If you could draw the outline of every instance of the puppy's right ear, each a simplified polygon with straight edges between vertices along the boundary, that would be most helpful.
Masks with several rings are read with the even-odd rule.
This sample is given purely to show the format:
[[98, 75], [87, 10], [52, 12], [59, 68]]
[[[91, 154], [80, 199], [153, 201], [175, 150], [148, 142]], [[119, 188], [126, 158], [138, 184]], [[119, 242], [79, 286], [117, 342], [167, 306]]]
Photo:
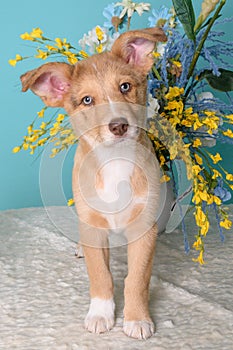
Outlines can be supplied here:
[[66, 63], [56, 63], [48, 63], [43, 65], [38, 68], [28, 72], [24, 74], [20, 77], [22, 84], [22, 91], [24, 92], [30, 89], [43, 100], [43, 101], [47, 106], [56, 107], [64, 107], [64, 99], [70, 88], [71, 84], [71, 79], [74, 68], [75, 67]]

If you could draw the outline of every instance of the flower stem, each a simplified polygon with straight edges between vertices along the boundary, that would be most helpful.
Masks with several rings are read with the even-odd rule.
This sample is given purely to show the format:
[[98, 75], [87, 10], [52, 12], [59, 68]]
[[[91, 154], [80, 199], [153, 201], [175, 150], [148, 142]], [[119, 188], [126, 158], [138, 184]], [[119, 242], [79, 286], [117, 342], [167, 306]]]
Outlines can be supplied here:
[[162, 79], [158, 71], [155, 67], [154, 65], [152, 68], [153, 73], [154, 73], [156, 78], [160, 81], [162, 80]]
[[202, 49], [210, 31], [210, 30], [218, 16], [223, 6], [225, 5], [226, 1], [227, 0], [221, 0], [220, 4], [213, 16], [210, 20], [206, 30], [202, 37], [194, 55], [191, 63], [190, 66], [187, 78], [189, 79], [192, 75], [199, 57], [201, 53]]

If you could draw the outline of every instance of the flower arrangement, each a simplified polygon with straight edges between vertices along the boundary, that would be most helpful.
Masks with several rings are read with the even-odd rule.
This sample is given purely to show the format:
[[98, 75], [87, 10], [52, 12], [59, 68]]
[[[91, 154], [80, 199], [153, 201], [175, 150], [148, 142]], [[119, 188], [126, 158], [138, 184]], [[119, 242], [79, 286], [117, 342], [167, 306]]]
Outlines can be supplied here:
[[[148, 27], [158, 26], [163, 28], [168, 38], [167, 43], [159, 43], [154, 54], [154, 65], [148, 77], [148, 103], [156, 114], [149, 120], [148, 134], [153, 144], [161, 166], [165, 170], [164, 181], [174, 180], [174, 191], [177, 192], [176, 181], [174, 175], [174, 161], [178, 158], [183, 160], [187, 165], [187, 176], [192, 179], [193, 186], [192, 206], [197, 227], [196, 239], [192, 246], [198, 253], [194, 261], [204, 264], [203, 256], [205, 249], [204, 242], [210, 226], [210, 212], [214, 211], [220, 234], [221, 239], [224, 239], [223, 229], [229, 230], [232, 224], [226, 211], [223, 207], [223, 203], [231, 198], [231, 190], [233, 190], [233, 174], [228, 173], [221, 165], [222, 156], [218, 153], [214, 152], [210, 149], [218, 143], [226, 143], [233, 144], [233, 102], [229, 93], [233, 88], [233, 65], [227, 61], [226, 56], [233, 57], [233, 42], [222, 42], [223, 33], [214, 28], [231, 19], [221, 19], [221, 11], [227, 0], [203, 0], [201, 12], [196, 21], [192, 0], [172, 0], [173, 5], [172, 9], [168, 9], [163, 6], [159, 10], [151, 9], [150, 3], [137, 3], [130, 0], [122, 0], [122, 2], [112, 3], [107, 6], [102, 13], [105, 18], [103, 26], [97, 26], [84, 35], [79, 42], [79, 50], [65, 39], [57, 38], [53, 40], [46, 37], [40, 28], [33, 29], [30, 33], [21, 34], [21, 40], [31, 41], [35, 46], [36, 53], [32, 57], [43, 60], [52, 59], [66, 59], [71, 65], [91, 55], [110, 49], [112, 44], [120, 33], [130, 29], [132, 16], [141, 15], [145, 12], [149, 13], [148, 20]], [[68, 148], [77, 142], [72, 129], [67, 115], [58, 110], [51, 116], [50, 108], [44, 107], [28, 127], [21, 145], [14, 148], [12, 152], [16, 153], [22, 150], [29, 150], [31, 154], [48, 143], [54, 144], [51, 157]], [[163, 121], [169, 122], [169, 128], [176, 131], [182, 140], [183, 144], [171, 140], [170, 144], [165, 143], [156, 126], [155, 120], [158, 113]], [[216, 97], [208, 90], [212, 88], [224, 92], [229, 100], [225, 102]], [[29, 58], [18, 54], [8, 62], [13, 66], [18, 62]], [[189, 251], [184, 220], [182, 226], [185, 237], [186, 250]], [[72, 205], [72, 199], [67, 204]]]

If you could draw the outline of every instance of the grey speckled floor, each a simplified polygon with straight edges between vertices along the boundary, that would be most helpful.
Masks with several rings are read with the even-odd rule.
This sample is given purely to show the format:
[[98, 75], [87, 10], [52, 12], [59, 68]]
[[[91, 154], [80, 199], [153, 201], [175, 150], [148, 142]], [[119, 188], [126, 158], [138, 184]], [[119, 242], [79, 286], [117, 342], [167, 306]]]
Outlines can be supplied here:
[[[94, 335], [84, 330], [83, 321], [88, 308], [88, 280], [84, 259], [77, 259], [74, 254], [76, 244], [59, 232], [61, 225], [67, 237], [76, 238], [76, 227], [70, 211], [66, 208], [50, 208], [50, 219], [43, 208], [36, 208], [6, 211], [0, 212], [0, 350], [48, 350], [52, 349], [61, 350], [123, 349], [184, 350], [192, 349], [219, 350], [233, 350], [233, 236], [232, 231], [227, 233], [225, 243], [221, 244], [215, 225], [213, 227], [206, 245], [207, 252], [206, 257], [208, 262], [204, 267], [200, 267], [192, 262], [191, 257], [184, 254], [182, 233], [178, 230], [169, 234], [163, 234], [158, 238], [157, 251], [151, 283], [151, 292], [150, 307], [152, 316], [156, 324], [156, 334], [147, 341], [134, 341], [122, 333], [123, 307], [123, 278], [127, 274], [126, 253], [124, 247], [112, 249], [111, 265], [115, 283], [116, 315], [116, 325], [108, 334]], [[187, 223], [191, 241], [194, 234], [193, 222], [191, 216]]]

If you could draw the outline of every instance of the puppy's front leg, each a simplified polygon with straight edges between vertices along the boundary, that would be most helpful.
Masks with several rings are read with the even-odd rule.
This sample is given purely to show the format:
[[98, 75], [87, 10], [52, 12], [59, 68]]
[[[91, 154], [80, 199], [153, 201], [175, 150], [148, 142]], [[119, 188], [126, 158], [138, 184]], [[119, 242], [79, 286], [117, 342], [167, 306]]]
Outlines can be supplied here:
[[113, 327], [114, 323], [114, 316], [115, 304], [113, 298], [113, 286], [112, 277], [109, 268], [109, 248], [98, 248], [83, 246], [84, 257], [85, 257], [88, 273], [90, 281], [90, 292], [91, 300], [89, 310], [85, 320], [85, 328], [89, 331], [95, 333], [101, 333], [105, 332], [109, 330]]
[[149, 294], [149, 286], [153, 261], [153, 257], [154, 253], [157, 230], [156, 226], [154, 226], [140, 238], [134, 242], [128, 244], [128, 275], [125, 280], [125, 297], [124, 320], [124, 324], [123, 329], [126, 334], [131, 337], [141, 339], [146, 339], [153, 335], [154, 331], [154, 325], [150, 317], [148, 308]]

